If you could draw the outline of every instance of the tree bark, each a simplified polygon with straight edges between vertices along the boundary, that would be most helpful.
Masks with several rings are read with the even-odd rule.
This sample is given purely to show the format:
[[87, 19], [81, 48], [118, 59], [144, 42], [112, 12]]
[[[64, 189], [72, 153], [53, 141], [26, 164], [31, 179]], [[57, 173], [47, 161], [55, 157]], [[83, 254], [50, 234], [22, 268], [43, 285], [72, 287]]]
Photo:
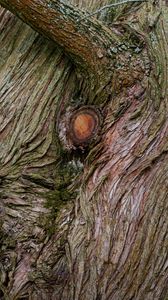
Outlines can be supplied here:
[[[0, 0], [0, 4], [11, 11], [0, 9], [0, 142], [0, 299], [13, 299], [110, 300], [154, 300], [167, 300], [168, 296], [168, 204], [167, 200], [168, 188], [168, 122], [167, 118], [168, 108], [168, 27], [167, 23], [168, 11], [166, 1], [150, 1], [146, 3], [127, 3], [104, 10], [93, 16], [88, 15], [113, 1], [104, 0], [99, 4], [96, 0], [46, 1], [41, 0], [17, 1]], [[101, 118], [99, 132], [85, 145], [74, 145], [69, 136], [71, 117], [81, 107], [95, 110]], [[20, 19], [29, 24], [33, 29], [24, 23]]]

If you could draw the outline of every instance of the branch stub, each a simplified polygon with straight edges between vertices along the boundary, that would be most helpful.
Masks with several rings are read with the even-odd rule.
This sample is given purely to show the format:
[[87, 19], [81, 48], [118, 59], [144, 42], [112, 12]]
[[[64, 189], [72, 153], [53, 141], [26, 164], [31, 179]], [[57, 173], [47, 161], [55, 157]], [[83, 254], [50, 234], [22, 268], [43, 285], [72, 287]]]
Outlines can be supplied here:
[[62, 118], [60, 119], [62, 119], [59, 125], [59, 134], [60, 140], [61, 140], [64, 147], [68, 150], [79, 148], [80, 148], [84, 149], [88, 144], [97, 138], [100, 128], [100, 126], [102, 122], [102, 117], [99, 110], [93, 106], [83, 106], [77, 109], [75, 109], [69, 108]]

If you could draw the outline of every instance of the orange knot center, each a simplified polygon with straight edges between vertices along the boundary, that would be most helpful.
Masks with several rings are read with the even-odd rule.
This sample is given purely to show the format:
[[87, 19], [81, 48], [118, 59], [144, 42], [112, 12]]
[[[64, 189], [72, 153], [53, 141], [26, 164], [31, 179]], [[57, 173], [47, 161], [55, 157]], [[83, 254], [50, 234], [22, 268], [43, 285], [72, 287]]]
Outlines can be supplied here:
[[87, 113], [80, 113], [82, 114], [78, 114], [74, 119], [73, 126], [73, 130], [74, 134], [77, 139], [82, 141], [85, 140], [89, 139], [92, 135], [94, 131], [96, 125], [96, 121], [94, 117], [91, 114]]

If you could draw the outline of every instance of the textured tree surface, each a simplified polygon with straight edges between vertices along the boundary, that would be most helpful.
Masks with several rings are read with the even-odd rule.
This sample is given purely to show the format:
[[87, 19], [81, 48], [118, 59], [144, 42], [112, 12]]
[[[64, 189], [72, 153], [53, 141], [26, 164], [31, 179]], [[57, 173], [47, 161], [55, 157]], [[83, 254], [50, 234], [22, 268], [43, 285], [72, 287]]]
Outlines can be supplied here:
[[[61, 300], [168, 300], [168, 101], [168, 8], [167, 1], [130, 2], [114, 6], [90, 15], [104, 6], [116, 2], [109, 0], [51, 0], [0, 0], [0, 4], [5, 8], [0, 7], [0, 299]], [[92, 107], [100, 118], [99, 129], [95, 136], [84, 146], [74, 145], [69, 140], [69, 135], [72, 128], [70, 115], [83, 107]]]

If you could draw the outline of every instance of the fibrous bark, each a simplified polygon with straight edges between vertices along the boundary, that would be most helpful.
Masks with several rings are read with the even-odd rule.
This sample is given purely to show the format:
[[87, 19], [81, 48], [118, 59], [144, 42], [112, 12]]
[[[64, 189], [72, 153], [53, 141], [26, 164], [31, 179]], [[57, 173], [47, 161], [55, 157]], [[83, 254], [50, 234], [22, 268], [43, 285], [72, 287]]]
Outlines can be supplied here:
[[[167, 90], [168, 68], [168, 48], [166, 20], [168, 13], [166, 2], [126, 3], [91, 18], [87, 14], [112, 1], [102, 1], [100, 5], [95, 1], [12, 1], [0, 0], [0, 3], [53, 41], [46, 40], [10, 13], [1, 8], [0, 23], [0, 67], [0, 107], [1, 111], [0, 128], [1, 149], [0, 154], [0, 226], [1, 230], [0, 267], [0, 287], [2, 299], [69, 299], [92, 300], [153, 299], [166, 300], [168, 296], [168, 242], [167, 198], [168, 166], [167, 119], [168, 105]], [[60, 125], [68, 112], [89, 104], [96, 107], [102, 114], [101, 131], [97, 139], [86, 150], [67, 151], [63, 140], [59, 140]]]

